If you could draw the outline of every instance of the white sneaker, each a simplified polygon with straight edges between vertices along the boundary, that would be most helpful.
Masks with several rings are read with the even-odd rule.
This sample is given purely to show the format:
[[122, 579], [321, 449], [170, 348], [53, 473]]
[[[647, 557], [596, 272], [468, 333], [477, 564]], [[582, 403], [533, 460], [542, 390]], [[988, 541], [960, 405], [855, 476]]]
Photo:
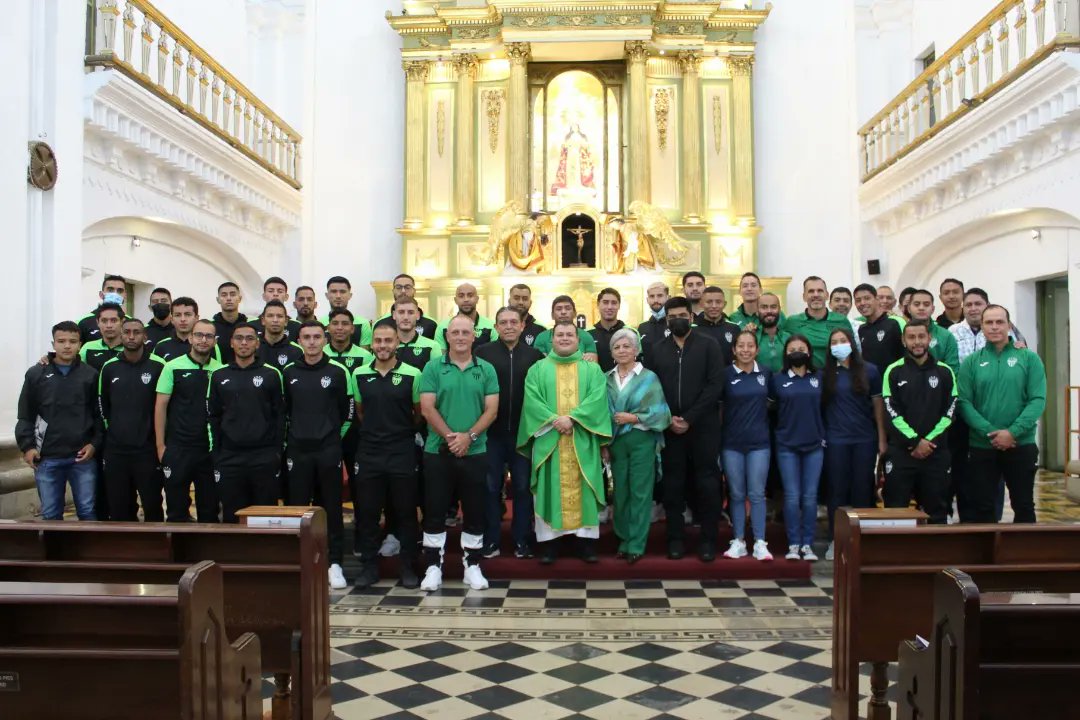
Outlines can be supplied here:
[[688, 508], [683, 511], [683, 519], [685, 525], [691, 525], [693, 522], [693, 515], [690, 509]]
[[401, 550], [401, 544], [394, 534], [388, 534], [382, 543], [378, 552], [380, 556], [387, 557], [397, 556]]
[[834, 542], [830, 542], [825, 555], [825, 561], [834, 561]]
[[665, 519], [666, 517], [662, 504], [654, 502], [652, 506], [650, 521], [652, 524]]
[[756, 560], [763, 561], [770, 561], [774, 559], [768, 548], [766, 541], [762, 540], [758, 540], [754, 543], [753, 550], [753, 556]]
[[789, 549], [785, 557], [788, 560], [800, 560], [799, 545], [789, 545]]
[[347, 583], [340, 565], [336, 564], [332, 564], [329, 568], [328, 575], [330, 588], [337, 590], [343, 589], [347, 587]]
[[484, 576], [479, 565], [472, 565], [465, 568], [463, 580], [472, 590], [484, 590], [488, 589], [489, 585], [488, 581]]
[[819, 559], [814, 552], [810, 545], [803, 545], [801, 548], [802, 558], [807, 561], [811, 562], [815, 562]]
[[442, 572], [439, 567], [432, 565], [427, 568], [425, 575], [419, 588], [424, 591], [431, 592], [438, 591], [441, 586], [442, 580]]
[[730, 540], [729, 549], [723, 553], [723, 556], [730, 559], [737, 559], [745, 557], [747, 554], [746, 542], [738, 538]]
[[598, 512], [598, 524], [603, 524], [608, 522], [610, 518], [610, 506], [606, 506]]

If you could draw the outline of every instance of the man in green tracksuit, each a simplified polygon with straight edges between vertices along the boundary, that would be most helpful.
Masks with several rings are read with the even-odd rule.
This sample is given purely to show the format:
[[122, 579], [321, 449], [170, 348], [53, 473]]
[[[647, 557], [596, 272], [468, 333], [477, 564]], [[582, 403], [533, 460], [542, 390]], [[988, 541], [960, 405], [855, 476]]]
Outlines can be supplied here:
[[831, 311], [827, 308], [828, 290], [824, 280], [816, 276], [808, 276], [803, 283], [803, 298], [807, 306], [805, 312], [794, 314], [786, 318], [783, 324], [783, 331], [790, 334], [801, 334], [807, 338], [811, 345], [814, 368], [823, 369], [830, 336], [835, 329], [846, 329], [854, 337], [855, 333], [847, 317]]
[[958, 349], [955, 337], [946, 329], [933, 320], [934, 300], [933, 294], [929, 290], [921, 289], [911, 294], [908, 306], [908, 311], [912, 319], [925, 319], [929, 321], [931, 330], [930, 353], [935, 359], [948, 365], [954, 372], [958, 372], [960, 367]]
[[994, 506], [999, 480], [1003, 477], [1008, 489], [1015, 522], [1035, 523], [1036, 519], [1033, 498], [1033, 489], [1038, 457], [1036, 427], [1046, 405], [1046, 377], [1044, 365], [1037, 354], [1025, 348], [1016, 348], [1009, 338], [1011, 320], [1008, 311], [1000, 305], [988, 305], [982, 315], [982, 329], [987, 341], [986, 346], [965, 358], [959, 374], [961, 412], [970, 429], [969, 478], [973, 508], [972, 522], [997, 522]]

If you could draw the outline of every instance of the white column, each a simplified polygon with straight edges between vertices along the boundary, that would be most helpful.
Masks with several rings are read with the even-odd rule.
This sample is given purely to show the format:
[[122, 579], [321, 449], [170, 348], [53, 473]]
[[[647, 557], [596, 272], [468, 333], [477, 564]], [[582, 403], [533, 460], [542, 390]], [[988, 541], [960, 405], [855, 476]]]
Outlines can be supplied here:
[[403, 65], [406, 76], [406, 109], [405, 162], [406, 170], [405, 227], [422, 227], [424, 217], [425, 177], [424, 168], [424, 136], [425, 124], [424, 107], [425, 101], [424, 94], [425, 82], [428, 75], [430, 64], [425, 61], [405, 61]]
[[508, 145], [507, 201], [519, 201], [524, 209], [529, 210], [529, 184], [530, 170], [528, 140], [528, 110], [529, 96], [527, 74], [527, 65], [531, 56], [529, 45], [525, 43], [511, 43], [506, 45], [506, 51], [510, 60]]
[[701, 126], [701, 91], [699, 70], [701, 61], [701, 53], [695, 50], [680, 51], [679, 60], [683, 78], [682, 107], [682, 194], [684, 219], [690, 222], [700, 222], [702, 217], [703, 179], [701, 148], [702, 131]]
[[753, 56], [730, 56], [727, 60], [733, 82], [734, 164], [733, 191], [734, 210], [737, 218], [754, 219], [753, 130], [752, 97], [752, 69], [754, 60]]
[[462, 54], [455, 57], [454, 63], [457, 70], [458, 81], [456, 97], [455, 148], [455, 206], [458, 224], [471, 225], [475, 219], [476, 196], [475, 167], [475, 100], [474, 83], [479, 67], [477, 56], [470, 54]]
[[647, 115], [647, 105], [646, 63], [648, 56], [648, 48], [644, 41], [632, 41], [625, 44], [629, 76], [629, 134], [627, 151], [629, 164], [628, 183], [628, 192], [625, 199], [626, 207], [631, 201], [640, 200], [647, 202], [651, 199]]

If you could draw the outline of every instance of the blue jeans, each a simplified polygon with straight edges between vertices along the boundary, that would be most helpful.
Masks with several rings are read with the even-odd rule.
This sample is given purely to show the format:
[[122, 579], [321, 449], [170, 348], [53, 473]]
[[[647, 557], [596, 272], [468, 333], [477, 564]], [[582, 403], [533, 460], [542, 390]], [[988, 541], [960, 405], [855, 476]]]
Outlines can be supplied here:
[[501, 493], [505, 478], [505, 470], [509, 467], [511, 482], [511, 497], [513, 505], [513, 514], [511, 524], [511, 535], [516, 546], [528, 543], [532, 529], [533, 511], [533, 498], [530, 487], [530, 470], [529, 459], [517, 453], [513, 441], [494, 437], [489, 434], [487, 441], [487, 455], [489, 465], [485, 497], [485, 515], [484, 546], [499, 546], [503, 508]]
[[722, 454], [723, 464], [728, 483], [730, 502], [730, 512], [734, 529], [734, 539], [745, 539], [746, 512], [745, 500], [749, 497], [751, 524], [754, 540], [764, 540], [766, 515], [765, 488], [769, 471], [771, 450], [765, 448], [744, 452], [724, 449]]
[[95, 504], [97, 464], [93, 459], [78, 464], [73, 457], [68, 458], [43, 458], [34, 473], [42, 509], [42, 517], [46, 520], [62, 520], [65, 504], [66, 486], [70, 484], [77, 513], [78, 520], [96, 520]]
[[824, 458], [824, 449], [818, 448], [808, 451], [799, 451], [786, 448], [777, 448], [777, 457], [784, 490], [784, 519], [788, 541], [788, 545], [809, 545], [813, 543], [816, 520], [818, 487]]
[[836, 511], [837, 507], [870, 508], [875, 506], [875, 468], [877, 460], [877, 440], [855, 443], [830, 443], [825, 449], [825, 464], [830, 484], [827, 503], [828, 515], [829, 539], [832, 539]]

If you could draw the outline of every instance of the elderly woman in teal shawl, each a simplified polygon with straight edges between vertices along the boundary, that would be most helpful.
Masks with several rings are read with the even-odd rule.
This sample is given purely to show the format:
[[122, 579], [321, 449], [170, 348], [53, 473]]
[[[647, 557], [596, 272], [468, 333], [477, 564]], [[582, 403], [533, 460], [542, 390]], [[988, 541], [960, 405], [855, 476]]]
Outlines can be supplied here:
[[649, 530], [653, 491], [659, 472], [660, 451], [664, 444], [663, 433], [671, 423], [671, 412], [666, 402], [659, 378], [636, 360], [640, 349], [638, 335], [632, 330], [624, 328], [613, 335], [610, 346], [616, 365], [608, 374], [607, 380], [609, 403], [614, 430], [611, 444], [602, 450], [605, 460], [610, 462], [614, 481], [614, 529], [620, 540], [618, 557], [624, 557], [630, 565], [636, 562], [643, 556]]

